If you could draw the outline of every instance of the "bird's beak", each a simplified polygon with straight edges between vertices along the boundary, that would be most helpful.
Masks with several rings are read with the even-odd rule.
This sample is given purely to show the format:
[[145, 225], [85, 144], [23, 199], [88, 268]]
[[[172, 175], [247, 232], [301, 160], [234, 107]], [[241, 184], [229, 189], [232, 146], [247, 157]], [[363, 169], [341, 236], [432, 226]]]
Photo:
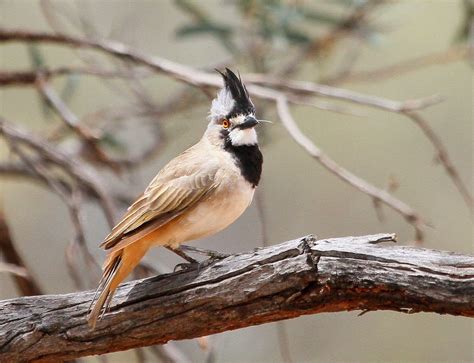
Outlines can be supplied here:
[[254, 127], [258, 124], [259, 124], [259, 121], [252, 116], [247, 116], [244, 120], [244, 122], [236, 126], [237, 127], [240, 129], [246, 129]]

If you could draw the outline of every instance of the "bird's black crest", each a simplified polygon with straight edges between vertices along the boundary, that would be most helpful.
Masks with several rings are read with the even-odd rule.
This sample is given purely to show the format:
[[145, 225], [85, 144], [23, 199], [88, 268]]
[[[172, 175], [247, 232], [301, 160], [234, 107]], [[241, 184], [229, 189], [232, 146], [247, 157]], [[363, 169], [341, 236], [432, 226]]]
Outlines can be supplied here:
[[230, 91], [233, 98], [235, 102], [233, 109], [231, 111], [226, 117], [231, 118], [241, 114], [246, 115], [255, 113], [255, 109], [253, 104], [250, 99], [249, 94], [239, 75], [239, 77], [233, 72], [229, 69], [225, 67], [225, 73], [218, 70], [215, 70], [222, 75], [224, 82], [226, 88]]

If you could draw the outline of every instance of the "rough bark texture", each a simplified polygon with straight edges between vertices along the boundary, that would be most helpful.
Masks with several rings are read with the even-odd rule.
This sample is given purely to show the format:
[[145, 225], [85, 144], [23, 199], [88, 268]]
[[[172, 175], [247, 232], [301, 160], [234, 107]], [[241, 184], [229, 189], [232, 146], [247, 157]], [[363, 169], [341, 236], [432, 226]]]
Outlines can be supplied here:
[[89, 328], [86, 321], [87, 311], [94, 292], [89, 291], [70, 294], [19, 298], [0, 302], [0, 362], [58, 360], [164, 343], [170, 340], [186, 339], [308, 314], [353, 310], [367, 311], [384, 309], [410, 313], [422, 311], [474, 317], [474, 257], [418, 248], [377, 244], [394, 241], [394, 235], [379, 235], [318, 240], [308, 237], [229, 257], [213, 263], [204, 263], [198, 268], [132, 282], [122, 285], [114, 299], [111, 310], [93, 331]]

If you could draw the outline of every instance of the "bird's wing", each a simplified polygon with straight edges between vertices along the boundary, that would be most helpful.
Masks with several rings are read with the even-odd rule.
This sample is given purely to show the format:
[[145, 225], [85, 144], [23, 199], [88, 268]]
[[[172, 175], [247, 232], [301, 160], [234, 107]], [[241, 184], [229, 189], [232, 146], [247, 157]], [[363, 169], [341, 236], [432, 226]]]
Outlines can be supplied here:
[[217, 187], [216, 176], [219, 169], [218, 165], [209, 160], [200, 161], [197, 155], [190, 149], [173, 160], [155, 177], [142, 195], [130, 206], [122, 219], [112, 230], [101, 245], [105, 249], [109, 249], [117, 245], [122, 239], [133, 235], [152, 223], [155, 229], [175, 218], [206, 196]]

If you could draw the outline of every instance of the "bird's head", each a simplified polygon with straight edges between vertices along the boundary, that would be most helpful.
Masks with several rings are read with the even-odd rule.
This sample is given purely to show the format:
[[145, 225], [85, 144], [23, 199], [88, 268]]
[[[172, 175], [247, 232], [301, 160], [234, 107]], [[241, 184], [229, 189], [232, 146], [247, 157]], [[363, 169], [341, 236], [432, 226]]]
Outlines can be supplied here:
[[217, 71], [222, 75], [224, 82], [224, 87], [218, 92], [217, 96], [212, 102], [209, 117], [210, 121], [208, 126], [207, 133], [214, 140], [224, 144], [230, 144], [235, 147], [246, 145], [253, 145], [257, 144], [257, 135], [254, 128], [259, 122], [255, 117], [255, 107], [250, 99], [249, 94], [245, 86], [237, 75], [229, 69], [227, 67], [224, 72]]

